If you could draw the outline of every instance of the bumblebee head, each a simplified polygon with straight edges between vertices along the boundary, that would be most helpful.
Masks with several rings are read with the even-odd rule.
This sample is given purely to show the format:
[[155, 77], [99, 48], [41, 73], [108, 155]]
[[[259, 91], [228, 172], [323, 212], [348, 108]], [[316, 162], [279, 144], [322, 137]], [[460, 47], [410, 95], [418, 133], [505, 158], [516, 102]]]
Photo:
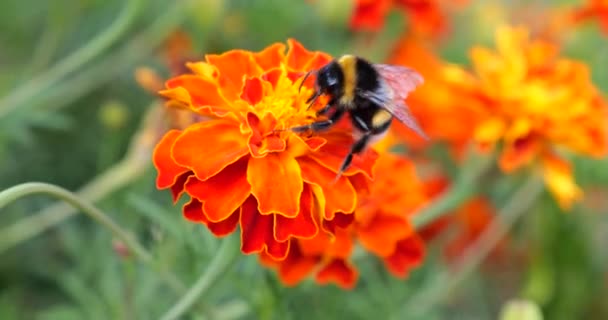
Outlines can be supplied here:
[[317, 75], [315, 83], [315, 90], [321, 94], [326, 94], [330, 95], [334, 97], [338, 97], [342, 94], [343, 88], [344, 76], [339, 64], [334, 60], [317, 71]]

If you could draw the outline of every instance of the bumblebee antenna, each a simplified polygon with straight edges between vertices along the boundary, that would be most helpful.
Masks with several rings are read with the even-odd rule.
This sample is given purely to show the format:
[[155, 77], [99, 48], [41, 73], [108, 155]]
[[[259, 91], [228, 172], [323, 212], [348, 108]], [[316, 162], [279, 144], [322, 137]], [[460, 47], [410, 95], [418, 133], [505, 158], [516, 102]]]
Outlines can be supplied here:
[[305, 102], [309, 103], [307, 110], [309, 110], [313, 104], [314, 104], [321, 94], [318, 92], [316, 92]]
[[314, 70], [311, 70], [307, 72], [304, 77], [303, 80], [302, 80], [298, 90], [299, 93], [301, 90], [301, 88], [307, 79], [313, 71]]

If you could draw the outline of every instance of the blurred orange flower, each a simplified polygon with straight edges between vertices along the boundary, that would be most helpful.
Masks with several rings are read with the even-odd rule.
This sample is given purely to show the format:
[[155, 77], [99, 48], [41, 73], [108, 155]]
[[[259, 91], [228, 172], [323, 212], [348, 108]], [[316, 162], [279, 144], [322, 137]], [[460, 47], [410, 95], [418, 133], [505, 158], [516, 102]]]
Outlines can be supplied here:
[[[316, 281], [321, 284], [332, 282], [346, 289], [355, 287], [358, 272], [349, 260], [355, 243], [359, 243], [363, 248], [382, 259], [390, 272], [399, 277], [406, 277], [411, 269], [421, 265], [425, 251], [422, 240], [415, 232], [410, 222], [411, 215], [420, 207], [426, 203], [427, 199], [424, 187], [418, 179], [412, 162], [398, 156], [383, 152], [378, 159], [374, 171], [374, 180], [368, 192], [360, 192], [359, 204], [354, 215], [354, 223], [343, 223], [337, 227], [333, 237], [324, 232], [311, 239], [300, 239], [294, 240], [286, 259], [280, 262], [261, 257], [265, 263], [278, 269], [281, 280], [288, 285], [295, 285], [311, 273], [315, 273]], [[347, 217], [343, 215], [340, 220], [345, 221]]]
[[405, 140], [407, 145], [414, 148], [426, 147], [429, 143], [447, 142], [457, 154], [464, 150], [465, 146], [470, 142], [476, 126], [483, 116], [483, 109], [479, 104], [474, 94], [470, 94], [472, 88], [454, 86], [450, 80], [454, 75], [454, 66], [442, 61], [434, 52], [430, 45], [412, 34], [408, 33], [400, 38], [388, 59], [388, 63], [392, 64], [409, 66], [417, 70], [424, 77], [425, 82], [408, 96], [408, 103], [412, 112], [430, 138], [429, 140], [422, 139], [413, 134], [403, 125], [396, 122], [393, 126], [395, 134]]
[[348, 152], [353, 141], [350, 130], [337, 128], [321, 135], [301, 136], [285, 129], [314, 121], [315, 110], [308, 110], [306, 102], [313, 90], [307, 83], [299, 90], [300, 79], [306, 71], [320, 67], [331, 60], [327, 54], [309, 51], [296, 41], [289, 40], [287, 54], [283, 44], [277, 43], [259, 52], [235, 50], [219, 55], [206, 55], [205, 61], [186, 64], [194, 73], [177, 76], [167, 81], [165, 90], [159, 92], [168, 99], [167, 106], [183, 108], [208, 120], [197, 122], [182, 130], [170, 130], [155, 148], [153, 159], [158, 172], [157, 188], [170, 189], [176, 201], [183, 193], [191, 198], [182, 210], [188, 220], [204, 224], [217, 236], [229, 235], [240, 225], [243, 253], [265, 253], [277, 261], [287, 258], [291, 239], [309, 239], [326, 232], [333, 233], [338, 216], [351, 217], [356, 205], [358, 189], [365, 188], [371, 175], [376, 156], [373, 150], [355, 158], [351, 167], [333, 184], [341, 162]]
[[[560, 58], [556, 44], [539, 40], [530, 40], [527, 29], [519, 28], [501, 27], [496, 32], [497, 51], [475, 46], [471, 51], [473, 72], [457, 66], [441, 62], [428, 52], [407, 39], [403, 40], [390, 62], [400, 64], [407, 64], [419, 70], [425, 77], [425, 82], [408, 100], [414, 114], [431, 137], [440, 140], [446, 140], [460, 146], [472, 139], [485, 149], [501, 145], [499, 165], [504, 172], [510, 172], [535, 162], [542, 166], [546, 183], [563, 208], [568, 208], [583, 194], [573, 180], [569, 163], [557, 156], [558, 148], [585, 155], [598, 157], [606, 154], [607, 144], [606, 103], [590, 80], [588, 67], [581, 62]], [[436, 70], [424, 69], [422, 61]]]
[[575, 22], [587, 21], [592, 18], [598, 18], [602, 32], [608, 35], [608, 0], [588, 0], [585, 4], [579, 8], [574, 10], [573, 14], [573, 18]]
[[356, 0], [353, 13], [350, 21], [350, 25], [353, 30], [359, 30], [378, 31], [383, 27], [386, 17], [394, 7], [400, 9], [403, 13], [409, 17], [410, 28], [415, 34], [432, 35], [438, 35], [445, 31], [447, 27], [446, 16], [445, 10], [456, 5], [461, 5], [469, 1], [467, 0], [452, 1], [432, 0]]
[[[485, 119], [476, 128], [474, 139], [483, 145], [492, 146], [500, 142], [503, 146], [498, 165], [506, 172], [511, 172], [539, 158], [544, 169], [546, 183], [563, 208], [567, 208], [583, 194], [573, 180], [569, 164], [556, 155], [556, 146], [585, 155], [600, 157], [605, 155], [607, 146], [606, 103], [591, 82], [588, 68], [584, 63], [557, 57], [559, 49], [553, 43], [530, 40], [526, 28], [499, 28], [496, 36], [497, 52], [476, 46], [471, 52], [476, 78], [473, 82], [480, 88], [479, 98], [487, 113]], [[469, 76], [464, 76], [453, 83], [458, 86], [471, 81]]]

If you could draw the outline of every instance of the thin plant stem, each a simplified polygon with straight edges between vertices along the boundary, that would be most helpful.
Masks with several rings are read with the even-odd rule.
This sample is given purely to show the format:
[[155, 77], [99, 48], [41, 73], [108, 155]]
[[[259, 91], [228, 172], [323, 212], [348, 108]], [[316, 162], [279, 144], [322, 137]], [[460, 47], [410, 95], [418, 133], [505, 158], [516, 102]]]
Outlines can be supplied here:
[[[411, 298], [407, 304], [405, 304], [401, 311], [408, 314], [423, 314], [439, 302], [471, 274], [483, 261], [504, 237], [522, 215], [527, 212], [544, 189], [543, 179], [536, 173], [533, 173], [511, 197], [504, 207], [500, 209], [494, 220], [483, 232], [472, 245], [468, 247], [464, 254], [454, 263], [453, 272], [444, 271], [434, 276], [434, 280], [427, 288]], [[400, 318], [397, 314], [394, 319]]]
[[139, 260], [146, 263], [151, 263], [152, 257], [143, 246], [140, 245], [128, 232], [124, 230], [107, 215], [87, 201], [82, 200], [78, 196], [67, 190], [51, 184], [38, 182], [30, 182], [15, 186], [0, 192], [0, 209], [17, 200], [24, 197], [35, 194], [46, 194], [62, 200], [77, 208], [97, 222], [109, 229], [112, 233], [124, 243]]
[[[78, 197], [90, 202], [96, 202], [116, 190], [127, 185], [144, 174], [150, 166], [150, 160], [153, 146], [157, 139], [154, 135], [157, 130], [158, 122], [161, 122], [163, 109], [160, 104], [154, 103], [149, 108], [136, 135], [132, 139], [129, 147], [129, 151], [121, 161], [94, 178], [77, 192]], [[73, 207], [60, 202], [52, 205], [42, 210], [38, 213], [30, 216], [0, 230], [0, 254], [21, 243], [30, 239], [55, 226], [79, 212]]]
[[[55, 226], [78, 213], [77, 209], [64, 203], [56, 203], [42, 210], [38, 213], [24, 218], [13, 224], [0, 230], [0, 255], [13, 247], [30, 239]], [[79, 197], [88, 201], [93, 202], [98, 201], [114, 190], [126, 185], [144, 173], [147, 166], [133, 158], [129, 158], [113, 166], [105, 172], [94, 179], [90, 182], [77, 193]]]
[[183, 314], [187, 312], [205, 293], [227, 273], [228, 269], [234, 262], [239, 255], [239, 246], [237, 242], [238, 237], [232, 236], [225, 239], [204, 273], [199, 277], [195, 283], [182, 298], [175, 303], [161, 318], [163, 320], [171, 320], [181, 318]]
[[47, 89], [67, 75], [73, 72], [96, 57], [108, 48], [124, 35], [141, 10], [143, 2], [143, 0], [129, 0], [119, 16], [106, 30], [82, 47], [56, 64], [49, 70], [45, 73], [31, 80], [15, 90], [9, 95], [0, 100], [0, 119], [16, 108], [22, 105], [32, 96]]

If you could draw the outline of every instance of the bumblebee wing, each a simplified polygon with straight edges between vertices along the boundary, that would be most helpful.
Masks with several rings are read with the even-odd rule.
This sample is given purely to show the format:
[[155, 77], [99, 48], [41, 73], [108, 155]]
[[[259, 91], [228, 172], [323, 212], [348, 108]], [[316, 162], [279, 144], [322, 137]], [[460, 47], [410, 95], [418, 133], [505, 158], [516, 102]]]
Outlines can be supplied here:
[[423, 83], [423, 77], [416, 71], [408, 67], [384, 64], [373, 64], [374, 68], [378, 71], [379, 75], [393, 92], [393, 99], [404, 100], [406, 99], [410, 92]]
[[424, 82], [421, 75], [412, 69], [407, 67], [383, 64], [374, 64], [374, 67], [378, 72], [382, 81], [382, 85], [380, 89], [374, 92], [370, 91], [363, 92], [362, 95], [391, 113], [397, 119], [423, 138], [428, 139], [428, 137], [424, 132], [410, 111], [405, 101], [409, 93]]

